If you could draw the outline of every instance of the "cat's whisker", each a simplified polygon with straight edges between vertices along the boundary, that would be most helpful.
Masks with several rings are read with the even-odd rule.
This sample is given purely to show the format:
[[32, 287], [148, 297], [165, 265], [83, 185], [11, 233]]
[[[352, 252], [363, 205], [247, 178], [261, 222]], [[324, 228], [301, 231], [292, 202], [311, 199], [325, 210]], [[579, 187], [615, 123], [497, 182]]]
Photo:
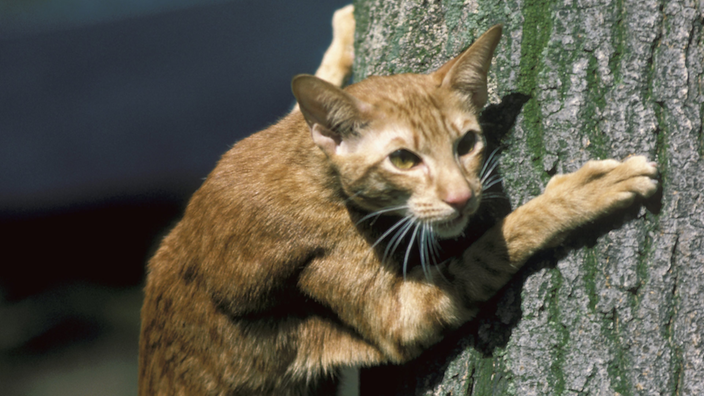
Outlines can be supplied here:
[[438, 240], [435, 236], [434, 233], [431, 227], [431, 236], [432, 234], [431, 242], [432, 242], [430, 246], [432, 250], [434, 258], [434, 262], [440, 255], [440, 252], [442, 249]]
[[452, 259], [447, 259], [440, 263], [439, 263], [435, 266], [438, 273], [446, 282], [451, 283], [445, 276], [442, 272], [441, 267], [450, 261]]
[[490, 182], [489, 180], [486, 184], [485, 183], [482, 187], [483, 190], [486, 190], [499, 183], [503, 182], [503, 178], [497, 176], [495, 177], [490, 178]]
[[433, 264], [435, 264], [430, 268], [435, 267], [438, 273], [446, 282], [450, 283], [450, 282], [441, 271], [440, 266], [447, 262], [448, 260], [442, 261], [444, 262], [438, 263], [437, 261], [440, 256], [440, 252], [442, 248], [440, 244], [434, 234], [431, 226], [429, 229], [430, 233], [429, 238], [430, 236], [430, 240], [429, 247], [431, 252]]
[[425, 260], [424, 253], [425, 231], [425, 225], [422, 221], [416, 225], [416, 230], [419, 230], [420, 232], [418, 236], [418, 246], [419, 258], [421, 266], [424, 272], [425, 272], [424, 264]]
[[406, 280], [407, 266], [411, 250], [415, 241], [419, 226], [422, 224], [420, 223], [415, 222], [411, 224], [415, 224], [414, 230], [411, 237], [404, 257], [403, 268], [403, 274], [404, 280]]
[[[408, 230], [410, 218], [404, 218], [403, 220], [398, 222], [396, 226], [394, 227], [395, 231], [389, 240], [386, 246], [382, 257], [382, 261], [386, 261], [389, 256], [393, 254], [393, 252], [400, 241], [401, 235], [404, 234], [404, 230]], [[392, 230], [389, 230], [384, 236], [388, 235]]]
[[483, 179], [483, 183], [490, 183], [495, 180], [499, 179], [503, 180], [503, 178], [502, 176], [497, 174], [494, 174], [490, 176]]
[[[423, 222], [422, 225], [419, 243], [420, 260], [423, 271], [427, 280], [432, 281], [432, 275], [431, 271], [433, 267], [438, 265], [437, 260], [440, 254], [439, 252], [440, 246], [434, 234], [432, 226], [427, 222]], [[443, 274], [439, 272], [443, 279], [447, 280]]]
[[497, 154], [499, 149], [497, 148], [495, 148], [486, 159], [484, 163], [484, 165], [480, 171], [479, 174], [484, 174], [482, 173], [486, 170], [487, 164], [491, 162], [496, 154]]
[[482, 200], [498, 199], [502, 199], [506, 198], [505, 196], [499, 193], [486, 193], [482, 194]]
[[428, 264], [428, 279], [431, 279], [430, 268], [437, 264], [437, 259], [439, 255], [439, 244], [436, 237], [432, 227], [430, 224], [426, 224], [427, 233], [426, 240], [426, 257], [429, 257]]
[[355, 225], [358, 225], [364, 221], [370, 218], [379, 216], [382, 214], [390, 212], [405, 209], [409, 207], [406, 205], [399, 205], [401, 206], [397, 206], [383, 209], [370, 213], [360, 219]]
[[485, 174], [487, 168], [492, 161], [492, 159], [496, 151], [495, 149], [485, 161], [481, 169], [478, 174], [481, 180]]
[[[495, 156], [498, 154], [499, 149], [497, 148], [495, 149], [494, 149], [485, 162], [480, 172], [479, 171], [480, 179], [483, 179], [482, 180], [489, 174], [493, 171], [493, 168], [498, 161], [498, 157]], [[488, 172], [486, 172], [488, 167], [493, 163], [492, 169]]]
[[382, 258], [382, 261], [386, 261], [387, 257], [394, 252], [399, 245], [402, 240], [413, 225], [414, 224], [412, 215], [407, 215], [403, 220], [399, 222], [405, 224], [400, 228], [399, 228], [389, 241], [388, 245], [387, 245]]
[[431, 242], [430, 246], [432, 253], [433, 257], [433, 261], [437, 266], [437, 261], [441, 254], [441, 247], [437, 237], [431, 228]]
[[498, 156], [493, 162], [493, 163], [486, 172], [485, 174], [481, 175], [480, 179], [482, 183], [486, 181], [489, 177], [493, 175], [493, 173], [498, 165], [499, 165]]
[[[394, 237], [394, 242], [389, 244], [386, 249], [383, 258], [384, 262], [390, 255], [393, 255], [396, 250], [400, 245], [403, 240], [414, 224], [414, 222], [409, 222], [401, 229], [397, 233]], [[405, 278], [405, 271], [404, 273], [404, 280]]]
[[[485, 175], [481, 178], [481, 181], [486, 182], [491, 180], [497, 177], [501, 177], [501, 175], [497, 173], [494, 173], [493, 169], [492, 172]], [[498, 162], [497, 163], [498, 165]]]
[[[372, 250], [384, 239], [396, 229], [405, 223], [412, 219], [412, 217], [410, 216], [406, 216], [388, 229], [382, 236], [377, 239], [377, 240], [371, 247]], [[394, 240], [393, 237], [390, 243]]]
[[[500, 175], [493, 173], [498, 165], [499, 164], [498, 157], [494, 157], [491, 161], [492, 163], [488, 169], [483, 169], [480, 175], [480, 182], [482, 191], [486, 190], [490, 188], [496, 184], [504, 180]], [[485, 167], [490, 163], [485, 164]]]
[[430, 275], [428, 272], [428, 266], [429, 252], [428, 247], [429, 241], [428, 239], [430, 230], [428, 223], [423, 221], [421, 231], [419, 245], [421, 267], [425, 275], [427, 281], [431, 281]]

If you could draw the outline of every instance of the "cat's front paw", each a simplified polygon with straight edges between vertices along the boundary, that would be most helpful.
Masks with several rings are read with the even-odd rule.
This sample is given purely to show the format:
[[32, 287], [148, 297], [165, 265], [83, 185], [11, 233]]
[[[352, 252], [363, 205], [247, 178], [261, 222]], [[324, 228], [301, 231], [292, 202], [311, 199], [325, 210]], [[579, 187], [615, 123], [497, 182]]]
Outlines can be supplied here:
[[633, 156], [623, 162], [614, 160], [590, 161], [576, 172], [565, 175], [557, 175], [551, 179], [546, 188], [546, 194], [569, 206], [575, 205], [574, 209], [587, 218], [583, 220], [590, 220], [595, 216], [617, 209], [629, 206], [636, 197], [649, 198], [658, 190], [658, 172], [656, 164], [647, 160], [644, 156]]

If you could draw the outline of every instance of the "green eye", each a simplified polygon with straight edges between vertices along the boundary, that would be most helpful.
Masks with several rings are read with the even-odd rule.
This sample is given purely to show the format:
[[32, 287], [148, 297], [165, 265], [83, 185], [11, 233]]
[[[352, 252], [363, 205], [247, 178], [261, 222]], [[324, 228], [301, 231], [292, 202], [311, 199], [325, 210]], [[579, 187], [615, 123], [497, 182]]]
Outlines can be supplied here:
[[457, 155], [460, 157], [465, 155], [469, 153], [473, 150], [475, 146], [477, 141], [477, 136], [475, 131], [469, 131], [462, 137], [457, 146]]
[[409, 151], [404, 149], [400, 149], [395, 151], [388, 156], [393, 165], [402, 170], [406, 170], [410, 169], [420, 163], [421, 159], [416, 155]]

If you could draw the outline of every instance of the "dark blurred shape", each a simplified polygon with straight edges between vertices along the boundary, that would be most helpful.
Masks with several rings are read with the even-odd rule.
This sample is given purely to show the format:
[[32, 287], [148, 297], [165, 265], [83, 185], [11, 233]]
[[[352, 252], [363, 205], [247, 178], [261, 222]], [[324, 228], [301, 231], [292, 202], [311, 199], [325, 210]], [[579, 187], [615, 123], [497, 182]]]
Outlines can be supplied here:
[[[56, 282], [71, 279], [98, 281], [113, 285], [136, 284], [140, 279], [145, 257], [154, 236], [168, 225], [219, 158], [236, 141], [272, 123], [287, 112], [294, 103], [289, 86], [292, 75], [314, 71], [331, 37], [331, 12], [346, 3], [330, 1], [284, 2], [266, 0], [224, 3], [69, 30], [0, 39], [0, 237], [11, 260], [0, 271], [0, 282], [12, 298], [19, 298]], [[41, 280], [29, 278], [29, 273], [41, 274]]]
[[13, 220], [0, 223], [0, 238], [15, 258], [0, 267], [0, 285], [5, 291], [7, 300], [14, 301], [44, 290], [58, 283], [77, 280], [92, 282], [113, 287], [123, 287], [137, 284], [142, 280], [144, 263], [152, 247], [155, 236], [181, 212], [181, 202], [177, 200], [140, 200], [132, 198], [97, 206], [50, 213], [30, 218], [23, 217]]
[[90, 394], [119, 395], [136, 393], [136, 357], [142, 282], [145, 264], [160, 238], [178, 219], [188, 199], [220, 157], [233, 143], [275, 122], [294, 105], [289, 82], [296, 73], [314, 73], [331, 38], [332, 12], [348, 1], [312, 0], [292, 2], [246, 0], [223, 2], [207, 0], [208, 5], [69, 29], [24, 33], [0, 29], [0, 271], [0, 385], [3, 395], [67, 395]]
[[100, 335], [101, 331], [100, 325], [89, 318], [69, 317], [50, 328], [38, 336], [30, 340], [14, 353], [39, 355], [54, 350], [59, 346], [73, 345], [75, 343], [81, 343], [94, 340]]

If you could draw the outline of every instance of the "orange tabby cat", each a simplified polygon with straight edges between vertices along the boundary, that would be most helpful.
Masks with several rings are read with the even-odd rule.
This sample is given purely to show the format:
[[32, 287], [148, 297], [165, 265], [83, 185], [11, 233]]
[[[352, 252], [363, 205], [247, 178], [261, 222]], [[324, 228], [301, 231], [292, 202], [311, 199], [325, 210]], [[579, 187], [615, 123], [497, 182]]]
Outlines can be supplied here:
[[409, 74], [370, 78], [343, 89], [313, 76], [296, 76], [291, 86], [300, 106], [279, 123], [236, 144], [221, 160], [190, 202], [182, 220], [166, 238], [149, 264], [140, 349], [140, 395], [308, 395], [333, 393], [331, 380], [342, 367], [405, 362], [475, 315], [479, 304], [494, 295], [535, 251], [559, 244], [566, 232], [631, 203], [636, 196], [648, 197], [656, 191], [656, 167], [639, 156], [622, 163], [614, 160], [589, 162], [576, 173], [554, 176], [542, 194], [504, 218], [458, 256], [435, 265], [437, 245], [462, 236], [482, 198], [485, 141], [477, 117], [487, 101], [487, 74], [502, 28], [495, 25], [467, 50], [430, 75]]

